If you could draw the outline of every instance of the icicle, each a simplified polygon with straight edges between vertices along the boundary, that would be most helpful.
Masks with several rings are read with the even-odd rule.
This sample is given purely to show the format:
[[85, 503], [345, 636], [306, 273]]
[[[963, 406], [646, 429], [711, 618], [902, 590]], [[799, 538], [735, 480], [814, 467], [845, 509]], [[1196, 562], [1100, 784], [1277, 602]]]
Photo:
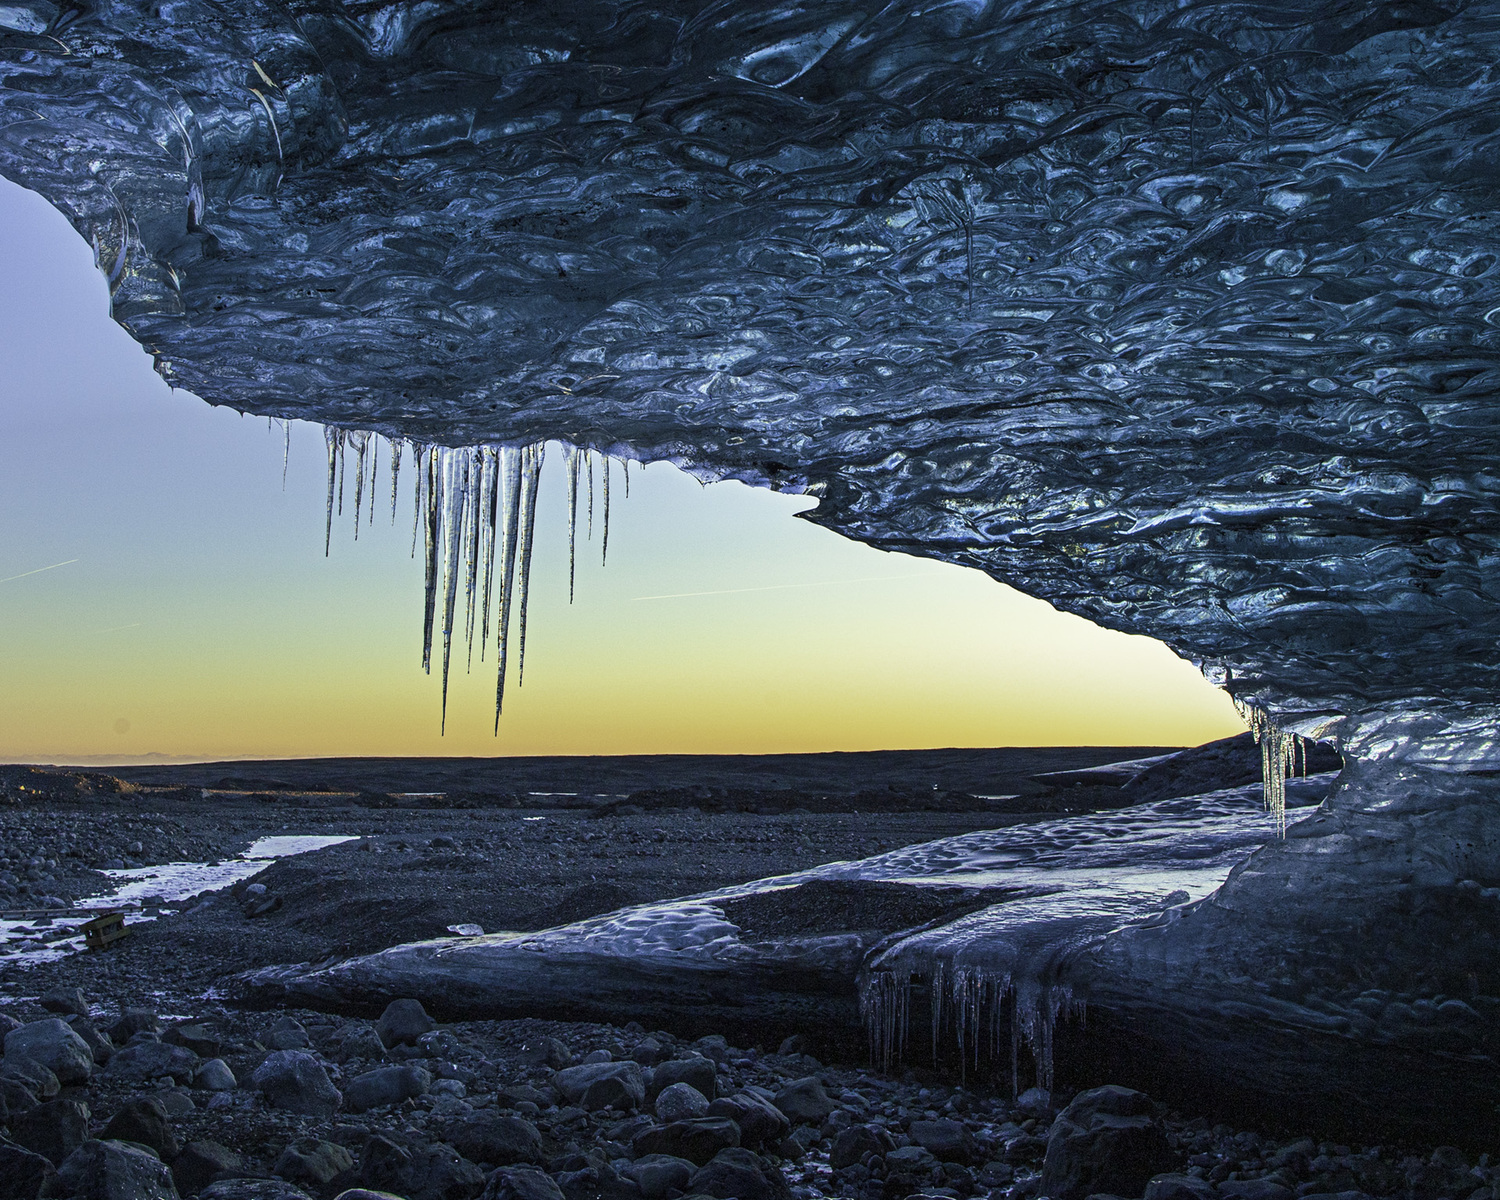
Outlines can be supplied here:
[[583, 452], [583, 458], [587, 479], [587, 538], [591, 541], [593, 530], [594, 502], [594, 463], [592, 451], [586, 447]]
[[356, 451], [355, 514], [354, 519], [354, 537], [357, 542], [361, 519], [366, 470], [366, 457], [370, 439], [369, 433], [349, 433], [349, 440], [354, 444]]
[[565, 450], [565, 463], [567, 475], [568, 501], [569, 571], [569, 602], [573, 604], [575, 585], [576, 543], [578, 512], [579, 474], [581, 454], [579, 448], [568, 444]]
[[443, 609], [442, 716], [439, 733], [445, 733], [446, 713], [453, 628], [465, 522], [470, 481], [471, 451], [443, 448], [441, 455], [446, 474], [443, 519], [444, 532]]
[[625, 498], [628, 500], [630, 493], [630, 466], [631, 460], [627, 458], [622, 460], [622, 467], [624, 479]]
[[425, 505], [423, 528], [425, 535], [425, 590], [423, 668], [430, 674], [436, 599], [439, 573], [439, 543], [442, 496], [442, 478], [439, 468], [439, 453], [435, 448], [427, 447], [425, 453], [423, 476], [425, 485], [421, 492]]
[[513, 597], [511, 582], [514, 578], [518, 550], [522, 481], [520, 465], [521, 451], [514, 447], [506, 447], [502, 450], [498, 483], [503, 489], [503, 527], [501, 533], [501, 584], [496, 633], [497, 654], [496, 676], [495, 732], [497, 736], [503, 705], [508, 660], [510, 615]]
[[391, 443], [391, 501], [392, 525], [394, 526], [397, 515], [398, 489], [403, 442], [398, 440]]
[[[1286, 837], [1286, 780], [1292, 775], [1300, 738], [1281, 729], [1265, 710], [1233, 698], [1236, 709], [1245, 721], [1261, 751], [1263, 795], [1265, 805], [1276, 821], [1279, 836]], [[1302, 749], [1305, 775], [1306, 746]]]
[[539, 443], [523, 448], [521, 468], [523, 482], [516, 598], [518, 609], [518, 688], [524, 684], [529, 579], [540, 477], [545, 455], [545, 444]]
[[375, 435], [371, 435], [372, 448], [371, 459], [371, 468], [369, 484], [369, 524], [373, 526], [375, 511], [375, 492], [378, 476], [378, 462], [381, 439]]
[[484, 544], [481, 521], [484, 487], [486, 482], [490, 451], [482, 447], [474, 450], [473, 477], [469, 510], [468, 533], [465, 540], [467, 558], [465, 568], [467, 671], [472, 670], [476, 602], [478, 589], [478, 576]]
[[290, 445], [291, 441], [290, 420], [283, 419], [284, 439], [283, 478], [283, 491], [285, 491], [289, 464]]
[[607, 557], [609, 534], [610, 500], [610, 474], [611, 458], [607, 455], [603, 458], [602, 477], [602, 535], [601, 566], [607, 565]]
[[426, 458], [429, 448], [414, 445], [413, 450], [414, 466], [416, 473], [416, 480], [414, 486], [414, 517], [411, 556], [415, 557], [418, 540], [422, 529], [426, 511], [426, 496], [428, 480], [428, 472], [426, 464]]
[[481, 616], [480, 657], [483, 662], [491, 624], [491, 600], [494, 576], [499, 492], [499, 451], [492, 448], [488, 451], [489, 459], [489, 484], [487, 499], [482, 516], [486, 535], [483, 557]]
[[337, 514], [341, 517], [343, 513], [344, 483], [347, 432], [340, 430], [339, 436]]
[[325, 441], [327, 448], [328, 468], [325, 537], [325, 558], [329, 555], [331, 547], [331, 529], [334, 513], [334, 496], [336, 475], [341, 458], [342, 432], [332, 427], [325, 427]]

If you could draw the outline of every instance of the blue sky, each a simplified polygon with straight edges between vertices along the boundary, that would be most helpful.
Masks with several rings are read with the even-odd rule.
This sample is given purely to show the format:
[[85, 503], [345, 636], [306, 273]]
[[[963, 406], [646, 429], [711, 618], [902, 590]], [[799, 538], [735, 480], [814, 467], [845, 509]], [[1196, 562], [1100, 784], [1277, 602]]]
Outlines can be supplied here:
[[769, 752], [1014, 744], [1192, 744], [1242, 729], [1227, 699], [1159, 643], [1100, 630], [966, 569], [874, 551], [792, 518], [813, 502], [727, 483], [704, 486], [665, 463], [634, 472], [628, 501], [616, 487], [608, 566], [582, 548], [575, 603], [568, 605], [563, 478], [555, 446], [543, 479], [525, 687], [511, 693], [498, 738], [492, 735], [493, 676], [488, 663], [454, 680], [446, 736], [439, 736], [439, 684], [420, 669], [421, 570], [410, 556], [409, 494], [394, 528], [387, 513], [353, 540], [351, 520], [335, 527], [332, 555], [323, 557], [324, 444], [320, 427], [294, 423], [284, 486], [282, 429], [167, 388], [129, 337], [107, 318], [107, 293], [88, 248], [40, 198], [0, 179], [0, 580], [0, 760], [86, 762], [298, 755]]

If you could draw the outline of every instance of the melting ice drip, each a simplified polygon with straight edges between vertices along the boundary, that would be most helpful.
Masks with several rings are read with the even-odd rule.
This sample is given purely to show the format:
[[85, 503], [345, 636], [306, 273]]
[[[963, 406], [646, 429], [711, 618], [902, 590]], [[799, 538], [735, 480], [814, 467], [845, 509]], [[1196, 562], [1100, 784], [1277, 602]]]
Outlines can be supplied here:
[[[482, 662], [494, 627], [496, 662], [495, 733], [503, 710], [514, 616], [518, 687], [524, 682], [528, 592], [539, 486], [545, 455], [545, 443], [452, 447], [386, 439], [372, 432], [325, 427], [328, 472], [325, 553], [329, 553], [334, 516], [343, 514], [346, 470], [352, 456], [354, 473], [354, 526], [356, 539], [368, 498], [369, 521], [373, 522], [381, 443], [388, 447], [392, 521], [396, 520], [402, 456], [409, 455], [415, 474], [412, 554], [422, 547], [425, 570], [422, 665], [430, 674], [435, 636], [441, 636], [442, 724], [444, 731], [455, 627], [461, 616], [469, 669], [477, 643]], [[573, 600], [579, 513], [586, 512], [586, 535], [592, 539], [595, 502], [595, 454], [589, 449], [565, 444], [563, 450], [568, 496], [570, 604]], [[600, 454], [601, 560], [607, 561], [612, 458]], [[622, 460], [628, 497], [628, 460]]]
[[1307, 753], [1304, 738], [1280, 728], [1268, 712], [1234, 698], [1235, 707], [1249, 728], [1261, 750], [1262, 782], [1266, 807], [1274, 815], [1279, 836], [1284, 838], [1286, 833], [1286, 780], [1294, 774], [1297, 759], [1300, 751], [1302, 776], [1307, 777]]

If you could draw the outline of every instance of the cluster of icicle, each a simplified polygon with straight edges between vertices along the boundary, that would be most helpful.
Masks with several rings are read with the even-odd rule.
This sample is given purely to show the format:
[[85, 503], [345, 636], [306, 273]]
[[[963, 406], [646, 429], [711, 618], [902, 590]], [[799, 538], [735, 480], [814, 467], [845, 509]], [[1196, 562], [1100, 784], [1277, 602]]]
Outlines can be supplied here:
[[1261, 750], [1262, 778], [1265, 805], [1275, 818], [1279, 836], [1286, 837], [1286, 779], [1293, 775], [1300, 751], [1302, 776], [1306, 777], [1307, 757], [1305, 742], [1300, 736], [1282, 730], [1266, 711], [1235, 698], [1235, 707], [1248, 726]]
[[[415, 476], [412, 554], [422, 551], [425, 570], [422, 666], [431, 673], [434, 640], [441, 635], [442, 723], [444, 729], [454, 634], [460, 620], [470, 669], [477, 644], [482, 662], [493, 630], [496, 659], [495, 732], [503, 710], [514, 620], [518, 687], [524, 680], [528, 590], [540, 478], [545, 456], [545, 443], [452, 447], [386, 439], [373, 432], [325, 428], [328, 459], [325, 555], [330, 550], [334, 516], [343, 514], [347, 470], [352, 464], [355, 538], [366, 508], [373, 523], [381, 444], [387, 447], [391, 512], [395, 521], [403, 457], [409, 457]], [[586, 479], [587, 535], [592, 538], [595, 494], [595, 454], [570, 444], [563, 449], [569, 509], [569, 599], [573, 599], [578, 525]], [[602, 455], [602, 556], [607, 560], [611, 458]]]
[[[1082, 1017], [1083, 1008], [1066, 985], [1035, 979], [1015, 981], [1009, 973], [998, 973], [979, 967], [956, 967], [938, 960], [929, 981], [932, 1058], [936, 1064], [945, 1033], [951, 1031], [959, 1052], [961, 1073], [965, 1078], [971, 1066], [977, 1070], [985, 1058], [998, 1063], [1008, 1043], [1012, 1092], [1020, 1092], [1020, 1054], [1023, 1043], [1034, 1060], [1037, 1086], [1050, 1090], [1053, 1086], [1054, 1032], [1060, 1016]], [[872, 1059], [887, 1071], [903, 1060], [907, 1047], [913, 979], [909, 972], [899, 969], [874, 972], [861, 982], [861, 1010], [870, 1039]]]

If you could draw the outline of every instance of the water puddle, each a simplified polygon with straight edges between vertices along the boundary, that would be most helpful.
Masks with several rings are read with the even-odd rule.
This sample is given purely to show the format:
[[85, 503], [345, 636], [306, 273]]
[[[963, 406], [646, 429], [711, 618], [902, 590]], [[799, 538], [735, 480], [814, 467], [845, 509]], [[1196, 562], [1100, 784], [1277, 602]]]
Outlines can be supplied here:
[[121, 910], [130, 913], [128, 924], [155, 919], [160, 906], [175, 904], [206, 891], [219, 890], [261, 872], [274, 861], [353, 840], [355, 835], [274, 835], [258, 839], [237, 857], [214, 862], [183, 862], [103, 871], [117, 886], [107, 892], [75, 900], [71, 908], [54, 910], [38, 917], [0, 918], [0, 963], [21, 967], [58, 959], [84, 948], [80, 928], [91, 918], [103, 912]]

